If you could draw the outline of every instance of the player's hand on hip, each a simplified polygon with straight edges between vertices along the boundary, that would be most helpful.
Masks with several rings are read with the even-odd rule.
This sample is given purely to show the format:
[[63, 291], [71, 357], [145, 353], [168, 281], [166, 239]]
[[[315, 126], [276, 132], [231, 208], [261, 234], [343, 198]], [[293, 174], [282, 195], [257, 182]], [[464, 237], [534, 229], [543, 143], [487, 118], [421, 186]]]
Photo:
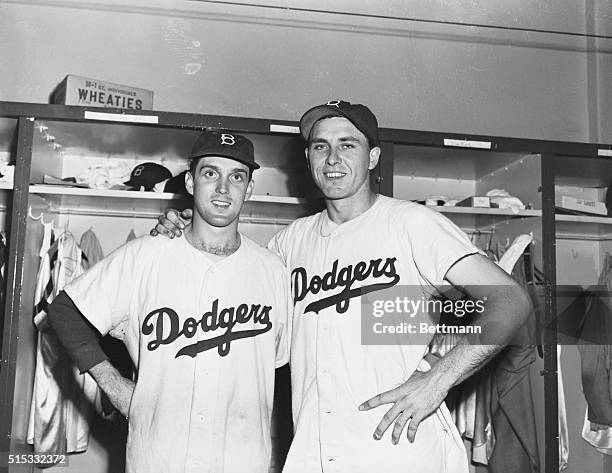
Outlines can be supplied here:
[[399, 442], [402, 432], [408, 424], [407, 437], [410, 442], [414, 441], [420, 423], [437, 409], [444, 400], [448, 392], [440, 389], [433, 381], [429, 373], [415, 371], [408, 380], [397, 388], [384, 392], [368, 400], [359, 406], [359, 410], [365, 411], [378, 407], [384, 404], [393, 404], [376, 428], [373, 435], [375, 440], [380, 440], [391, 424], [395, 422], [392, 434], [392, 441], [395, 445]]
[[186, 225], [186, 221], [192, 220], [193, 213], [192, 209], [185, 209], [180, 213], [174, 209], [168, 209], [158, 218], [158, 222], [155, 227], [155, 228], [150, 231], [151, 236], [163, 235], [170, 238], [179, 237], [182, 235], [182, 231]]

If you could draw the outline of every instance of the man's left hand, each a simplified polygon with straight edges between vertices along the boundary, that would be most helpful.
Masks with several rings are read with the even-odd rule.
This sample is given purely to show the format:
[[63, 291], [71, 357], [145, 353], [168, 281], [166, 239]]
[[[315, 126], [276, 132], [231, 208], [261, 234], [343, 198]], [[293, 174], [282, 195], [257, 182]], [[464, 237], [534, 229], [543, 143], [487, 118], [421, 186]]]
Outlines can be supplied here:
[[379, 440], [395, 420], [392, 436], [392, 443], [397, 444], [406, 425], [408, 422], [407, 435], [409, 442], [414, 442], [419, 424], [439, 407], [446, 397], [448, 390], [436, 385], [432, 377], [432, 372], [425, 372], [415, 371], [407, 381], [395, 389], [379, 394], [360, 405], [359, 410], [363, 411], [372, 409], [385, 404], [394, 404], [384, 416], [374, 432], [374, 439]]

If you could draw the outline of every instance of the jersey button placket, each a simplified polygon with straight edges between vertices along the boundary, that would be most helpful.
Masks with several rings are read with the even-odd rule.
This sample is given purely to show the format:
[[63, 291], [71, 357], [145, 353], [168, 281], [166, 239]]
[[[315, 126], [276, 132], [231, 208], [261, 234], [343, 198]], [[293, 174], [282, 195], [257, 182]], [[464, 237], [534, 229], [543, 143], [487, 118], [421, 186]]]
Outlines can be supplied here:
[[[317, 335], [317, 378], [319, 397], [320, 450], [322, 467], [325, 473], [336, 471], [338, 467], [337, 458], [337, 444], [338, 440], [335, 436], [337, 418], [335, 414], [336, 406], [336, 388], [333, 364], [334, 360], [334, 340], [333, 331], [334, 319], [337, 315], [334, 306], [322, 310], [319, 314], [319, 321]], [[334, 254], [331, 250], [329, 241], [326, 251], [325, 268], [331, 268], [334, 261], [329, 261], [327, 255]]]
[[336, 382], [333, 367], [334, 347], [331, 335], [333, 319], [336, 315], [332, 309], [328, 309], [320, 313], [318, 336], [319, 340], [317, 358], [318, 362], [317, 379], [319, 390], [319, 431], [323, 472], [335, 471], [337, 467], [338, 449], [337, 451], [336, 424], [338, 420], [336, 414]]
[[[201, 472], [215, 471], [211, 461], [214, 452], [210, 451], [210, 446], [215, 444], [214, 439], [214, 414], [216, 409], [218, 385], [218, 371], [212, 363], [217, 355], [216, 349], [214, 349], [198, 353], [195, 358], [195, 366], [193, 402], [191, 413], [191, 432], [186, 464], [186, 471]], [[198, 319], [212, 307], [212, 300], [206, 295], [215, 293], [211, 286], [214, 279], [213, 271], [209, 270], [204, 277], [201, 288], [202, 314], [197, 314]], [[210, 332], [204, 332], [199, 326], [196, 337], [191, 339], [192, 344], [215, 335]]]

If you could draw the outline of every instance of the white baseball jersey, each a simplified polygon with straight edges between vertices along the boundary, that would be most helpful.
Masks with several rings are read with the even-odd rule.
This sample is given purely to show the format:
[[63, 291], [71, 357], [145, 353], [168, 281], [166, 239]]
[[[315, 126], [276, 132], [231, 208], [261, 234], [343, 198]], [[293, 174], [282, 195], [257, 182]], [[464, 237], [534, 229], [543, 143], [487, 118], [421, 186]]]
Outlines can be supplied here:
[[397, 285], [417, 285], [432, 294], [435, 286], [442, 286], [445, 274], [453, 264], [464, 256], [478, 252], [463, 232], [442, 215], [421, 205], [380, 196], [373, 206], [355, 219], [336, 226], [328, 217], [326, 211], [296, 221], [280, 232], [270, 242], [269, 247], [283, 258], [291, 272], [294, 302], [293, 331], [291, 353], [293, 412], [295, 435], [284, 469], [285, 473], [308, 472], [365, 472], [465, 473], [468, 467], [465, 450], [445, 404], [420, 424], [414, 444], [407, 441], [405, 430], [398, 445], [391, 443], [392, 425], [380, 441], [373, 440], [373, 432], [391, 404], [367, 411], [358, 411], [358, 406], [375, 395], [399, 386], [417, 369], [425, 370], [424, 354], [430, 337], [422, 337], [414, 344], [366, 345], [361, 343], [361, 295]]
[[129, 411], [129, 430], [126, 455], [126, 472], [131, 473], [220, 473], [248, 472], [267, 473], [271, 454], [270, 425], [273, 400], [275, 368], [288, 362], [290, 331], [288, 327], [291, 299], [287, 271], [278, 257], [244, 236], [240, 247], [234, 254], [215, 262], [194, 247], [184, 238], [154, 238], [145, 236], [123, 245], [64, 289], [87, 319], [103, 334], [109, 333], [123, 340], [137, 368], [138, 376]]

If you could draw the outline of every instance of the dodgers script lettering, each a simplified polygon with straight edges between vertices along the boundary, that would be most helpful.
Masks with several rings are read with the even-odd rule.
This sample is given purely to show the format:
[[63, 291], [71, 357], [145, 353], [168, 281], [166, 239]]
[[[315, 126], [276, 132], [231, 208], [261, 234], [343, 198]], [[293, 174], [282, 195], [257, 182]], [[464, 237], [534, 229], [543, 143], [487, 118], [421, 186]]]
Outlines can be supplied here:
[[[308, 304], [303, 312], [316, 312], [335, 305], [337, 312], [341, 314], [348, 310], [351, 298], [358, 297], [365, 294], [395, 286], [400, 279], [395, 267], [396, 258], [386, 258], [383, 264], [383, 258], [369, 260], [369, 263], [361, 261], [354, 265], [349, 265], [338, 269], [339, 261], [335, 260], [330, 271], [321, 276], [315, 274], [309, 279], [306, 269], [302, 267], [295, 268], [292, 272], [292, 283], [294, 300], [296, 303], [303, 300], [309, 294], [315, 295], [322, 291], [324, 292], [333, 290], [337, 288], [343, 288], [340, 292]], [[383, 282], [352, 288], [354, 283], [364, 281], [371, 277], [375, 279], [388, 278], [392, 279]]]
[[[179, 315], [171, 308], [165, 307], [157, 309], [149, 313], [145, 318], [142, 325], [142, 334], [147, 335], [154, 334], [154, 338], [147, 343], [147, 349], [152, 352], [161, 346], [170, 344], [182, 337], [189, 339], [195, 336], [198, 330], [205, 332], [213, 332], [219, 329], [226, 329], [221, 335], [207, 339], [182, 347], [176, 354], [176, 358], [183, 355], [194, 357], [199, 353], [216, 347], [220, 356], [226, 356], [230, 350], [231, 342], [235, 340], [252, 337], [268, 332], [272, 327], [270, 316], [271, 306], [256, 304], [242, 304], [237, 307], [230, 307], [219, 310], [219, 303], [217, 298], [213, 303], [211, 309], [203, 314], [200, 319], [189, 317], [185, 318], [181, 325]], [[246, 324], [251, 320], [256, 324], [257, 328], [239, 331], [235, 331], [236, 326]]]

